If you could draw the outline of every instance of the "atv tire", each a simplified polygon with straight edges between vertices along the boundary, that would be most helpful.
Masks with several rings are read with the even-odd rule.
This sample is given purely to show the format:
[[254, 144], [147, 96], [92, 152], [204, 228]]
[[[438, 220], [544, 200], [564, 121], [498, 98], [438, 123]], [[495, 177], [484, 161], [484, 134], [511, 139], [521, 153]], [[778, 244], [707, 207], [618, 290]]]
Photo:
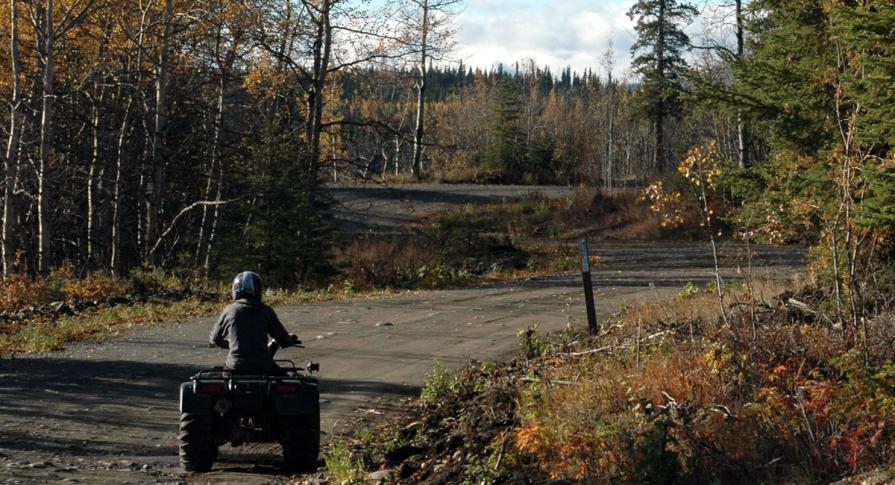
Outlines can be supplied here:
[[180, 420], [179, 447], [180, 462], [184, 470], [188, 472], [206, 472], [210, 470], [217, 456], [217, 446], [214, 440], [212, 415], [198, 415], [183, 413]]
[[319, 411], [314, 415], [281, 417], [284, 435], [282, 443], [284, 466], [287, 470], [296, 471], [315, 470], [320, 449], [320, 420]]

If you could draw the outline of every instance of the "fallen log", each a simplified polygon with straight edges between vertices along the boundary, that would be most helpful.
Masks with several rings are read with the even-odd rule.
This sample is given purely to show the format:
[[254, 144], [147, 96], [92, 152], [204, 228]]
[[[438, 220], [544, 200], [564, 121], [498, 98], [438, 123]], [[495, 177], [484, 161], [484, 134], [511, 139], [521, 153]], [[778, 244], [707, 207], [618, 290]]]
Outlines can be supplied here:
[[804, 316], [813, 317], [817, 317], [817, 312], [807, 304], [798, 300], [794, 298], [789, 298], [785, 304], [788, 309], [796, 311]]

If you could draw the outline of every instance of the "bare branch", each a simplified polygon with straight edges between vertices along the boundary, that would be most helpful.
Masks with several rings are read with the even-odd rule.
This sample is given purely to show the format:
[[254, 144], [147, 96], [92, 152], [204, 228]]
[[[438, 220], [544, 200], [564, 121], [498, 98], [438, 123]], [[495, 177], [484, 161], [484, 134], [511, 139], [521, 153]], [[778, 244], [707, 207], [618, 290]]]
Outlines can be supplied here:
[[153, 256], [160, 246], [165, 238], [172, 232], [179, 221], [191, 211], [197, 208], [205, 206], [219, 206], [229, 204], [243, 199], [245, 197], [239, 197], [237, 198], [220, 201], [208, 201], [210, 200], [197, 201], [183, 208], [172, 220], [166, 229], [160, 235], [149, 252], [149, 257]]

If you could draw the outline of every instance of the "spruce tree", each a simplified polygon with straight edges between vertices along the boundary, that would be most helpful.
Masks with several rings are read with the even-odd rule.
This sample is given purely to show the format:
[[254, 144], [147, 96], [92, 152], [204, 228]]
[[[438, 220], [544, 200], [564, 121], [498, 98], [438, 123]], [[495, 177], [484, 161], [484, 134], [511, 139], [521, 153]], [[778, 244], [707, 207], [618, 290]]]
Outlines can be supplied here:
[[[232, 248], [222, 264], [227, 274], [245, 270], [258, 271], [270, 287], [288, 287], [319, 279], [332, 273], [328, 252], [332, 244], [332, 223], [329, 211], [330, 198], [323, 190], [323, 183], [309, 181], [310, 174], [305, 163], [301, 163], [302, 158], [308, 156], [308, 149], [290, 134], [278, 127], [269, 125], [262, 130], [260, 139], [253, 145], [251, 161], [243, 167], [245, 193], [252, 194], [241, 207], [240, 218], [244, 221], [230, 237], [226, 247]], [[310, 194], [307, 187], [313, 187], [315, 192]]]
[[883, 3], [868, 5], [841, 5], [834, 8], [831, 15], [833, 24], [841, 34], [844, 51], [850, 53], [849, 60], [854, 65], [846, 82], [848, 101], [861, 107], [859, 120], [860, 126], [857, 136], [860, 142], [867, 147], [873, 146], [875, 153], [883, 157], [895, 148], [895, 5]]
[[498, 82], [494, 110], [494, 118], [491, 128], [494, 140], [485, 157], [485, 162], [487, 177], [493, 179], [499, 179], [506, 182], [517, 182], [520, 175], [520, 162], [524, 156], [525, 148], [522, 143], [523, 138], [518, 125], [520, 114], [520, 108], [511, 79], [505, 78]]
[[820, 0], [797, 2], [778, 0], [755, 0], [749, 7], [755, 12], [760, 12], [748, 26], [751, 33], [749, 45], [751, 56], [734, 66], [737, 94], [747, 115], [756, 121], [767, 136], [773, 150], [786, 149], [799, 154], [814, 155], [830, 149], [838, 140], [839, 136], [835, 123], [834, 106], [835, 85], [839, 70], [834, 35], [830, 29], [830, 20]]
[[633, 56], [632, 68], [641, 75], [642, 109], [654, 124], [655, 143], [653, 165], [658, 170], [663, 171], [669, 169], [665, 145], [665, 121], [670, 116], [679, 116], [681, 109], [680, 94], [682, 90], [681, 73], [688, 67], [683, 55], [689, 47], [689, 39], [682, 29], [699, 13], [692, 5], [672, 0], [638, 0], [628, 12], [628, 16], [636, 22], [635, 29], [639, 38], [630, 48]]

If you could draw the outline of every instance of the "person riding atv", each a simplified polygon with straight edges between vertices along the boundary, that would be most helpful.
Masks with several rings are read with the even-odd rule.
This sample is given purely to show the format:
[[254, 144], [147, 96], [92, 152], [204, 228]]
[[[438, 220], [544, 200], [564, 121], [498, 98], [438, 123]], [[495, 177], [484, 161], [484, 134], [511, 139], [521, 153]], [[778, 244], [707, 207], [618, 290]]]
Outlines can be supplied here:
[[261, 302], [263, 291], [260, 275], [250, 271], [244, 271], [237, 275], [232, 284], [232, 296], [234, 301], [226, 307], [212, 328], [209, 340], [210, 346], [229, 349], [225, 369], [239, 373], [276, 373], [278, 369], [268, 346], [268, 334], [272, 337], [279, 347], [284, 348], [301, 343], [296, 335], [288, 333], [272, 308]]
[[[233, 303], [227, 306], [214, 326], [210, 336], [210, 345], [229, 349], [226, 367], [217, 367], [200, 371], [180, 386], [179, 452], [181, 464], [186, 472], [208, 472], [217, 459], [219, 446], [228, 443], [235, 447], [248, 443], [278, 443], [282, 446], [283, 466], [289, 470], [310, 470], [316, 468], [320, 445], [319, 379], [311, 374], [319, 371], [319, 364], [311, 361], [301, 368], [289, 360], [273, 360], [279, 347], [300, 346], [301, 342], [287, 332], [273, 310], [261, 302], [262, 286], [260, 276], [251, 272], [242, 272], [233, 282]], [[267, 344], [268, 333], [276, 340]]]

